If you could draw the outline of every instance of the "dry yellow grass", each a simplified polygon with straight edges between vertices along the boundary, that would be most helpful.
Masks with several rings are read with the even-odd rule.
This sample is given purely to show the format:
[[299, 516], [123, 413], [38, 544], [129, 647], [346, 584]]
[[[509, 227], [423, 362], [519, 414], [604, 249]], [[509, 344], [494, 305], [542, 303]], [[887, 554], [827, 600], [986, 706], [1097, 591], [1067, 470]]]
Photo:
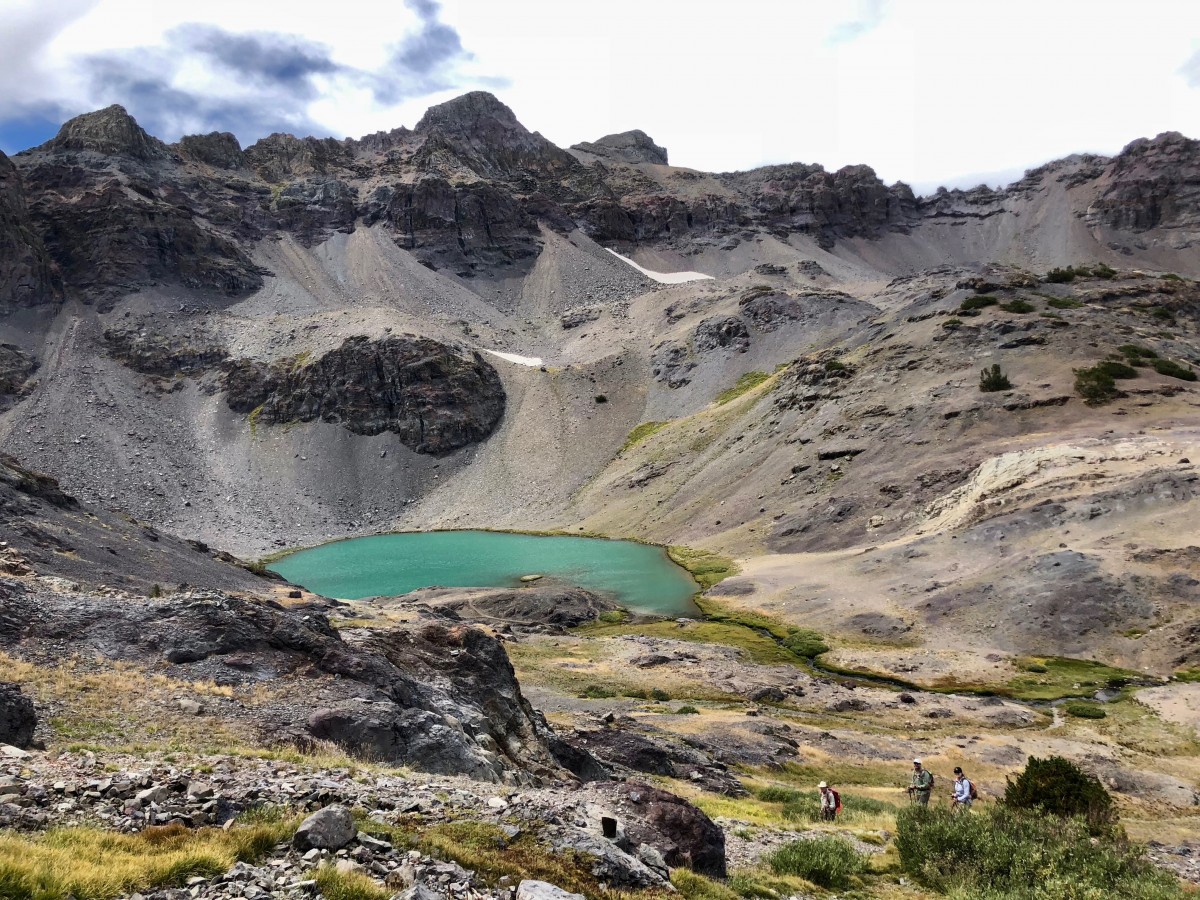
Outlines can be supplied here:
[[55, 900], [70, 896], [83, 900], [108, 900], [121, 894], [183, 885], [190, 876], [211, 877], [226, 871], [237, 861], [256, 861], [293, 832], [299, 820], [281, 819], [225, 830], [212, 828], [192, 831], [180, 826], [155, 827], [135, 835], [123, 835], [92, 828], [60, 828], [35, 837], [0, 833], [0, 895], [7, 900]]

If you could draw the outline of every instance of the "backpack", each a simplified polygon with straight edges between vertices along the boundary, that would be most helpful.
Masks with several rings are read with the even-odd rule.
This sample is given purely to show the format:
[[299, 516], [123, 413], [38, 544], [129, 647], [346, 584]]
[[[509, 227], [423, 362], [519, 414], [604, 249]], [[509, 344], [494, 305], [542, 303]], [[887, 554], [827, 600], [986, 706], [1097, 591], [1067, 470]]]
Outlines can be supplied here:
[[840, 812], [842, 808], [842, 802], [841, 804], [840, 794], [837, 790], [831, 789], [831, 793], [833, 796], [835, 804], [835, 812]]
[[967, 779], [969, 790], [969, 797], [971, 801], [979, 800], [979, 796], [975, 784], [971, 779]]
[[927, 769], [925, 770], [929, 775], [929, 789], [931, 792], [934, 790], [936, 778], [933, 772]]

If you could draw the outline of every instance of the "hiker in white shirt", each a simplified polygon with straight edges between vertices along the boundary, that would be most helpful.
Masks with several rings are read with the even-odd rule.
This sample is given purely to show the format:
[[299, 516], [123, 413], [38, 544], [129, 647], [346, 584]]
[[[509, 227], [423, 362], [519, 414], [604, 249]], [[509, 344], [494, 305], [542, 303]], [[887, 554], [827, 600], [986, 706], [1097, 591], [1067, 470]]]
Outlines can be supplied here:
[[955, 780], [953, 790], [954, 799], [953, 804], [955, 809], [967, 811], [971, 809], [975, 793], [972, 783], [965, 776], [961, 767], [954, 767]]

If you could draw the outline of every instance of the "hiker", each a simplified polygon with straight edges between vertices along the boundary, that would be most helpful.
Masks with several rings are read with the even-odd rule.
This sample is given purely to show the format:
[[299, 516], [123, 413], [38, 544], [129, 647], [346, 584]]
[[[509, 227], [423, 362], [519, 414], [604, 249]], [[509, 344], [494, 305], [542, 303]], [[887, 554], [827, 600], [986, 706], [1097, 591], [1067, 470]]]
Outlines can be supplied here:
[[923, 767], [921, 759], [914, 759], [911, 783], [908, 789], [911, 801], [927, 807], [934, 785], [934, 775]]
[[978, 796], [976, 789], [972, 781], [966, 778], [961, 767], [955, 767], [954, 772], [956, 777], [953, 789], [953, 806], [954, 810], [970, 811], [974, 801]]
[[826, 782], [822, 781], [818, 784], [820, 795], [820, 813], [822, 821], [834, 821], [842, 806], [839, 792], [829, 787]]

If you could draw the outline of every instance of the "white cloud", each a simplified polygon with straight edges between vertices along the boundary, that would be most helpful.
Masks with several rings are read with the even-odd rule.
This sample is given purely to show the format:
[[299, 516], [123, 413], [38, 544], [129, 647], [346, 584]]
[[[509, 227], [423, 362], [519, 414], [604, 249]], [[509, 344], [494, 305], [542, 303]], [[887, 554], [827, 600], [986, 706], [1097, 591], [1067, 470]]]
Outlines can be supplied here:
[[[926, 191], [939, 183], [968, 184], [984, 173], [1011, 173], [1075, 151], [1114, 152], [1133, 138], [1172, 129], [1200, 137], [1200, 4], [1168, 0], [889, 0], [790, 0], [657, 0], [610, 0], [601, 6], [561, 0], [444, 0], [433, 19], [429, 0], [353, 0], [338, 8], [279, 0], [211, 0], [203, 4], [160, 3], [155, 0], [7, 0], [0, 10], [0, 71], [7, 84], [17, 75], [23, 90], [0, 97], [0, 117], [47, 106], [74, 111], [123, 98], [99, 95], [89, 59], [139, 60], [143, 75], [162, 65], [165, 87], [206, 101], [169, 119], [173, 128], [230, 117], [244, 144], [277, 121], [345, 137], [415, 123], [427, 106], [470, 88], [490, 85], [527, 126], [564, 145], [638, 127], [668, 148], [674, 164], [719, 171], [785, 161], [819, 162], [830, 169], [865, 161], [887, 181], [905, 180]], [[257, 87], [212, 58], [181, 53], [178, 37], [199, 26], [320, 48], [334, 68]], [[159, 106], [168, 108], [178, 95], [158, 92]]]

